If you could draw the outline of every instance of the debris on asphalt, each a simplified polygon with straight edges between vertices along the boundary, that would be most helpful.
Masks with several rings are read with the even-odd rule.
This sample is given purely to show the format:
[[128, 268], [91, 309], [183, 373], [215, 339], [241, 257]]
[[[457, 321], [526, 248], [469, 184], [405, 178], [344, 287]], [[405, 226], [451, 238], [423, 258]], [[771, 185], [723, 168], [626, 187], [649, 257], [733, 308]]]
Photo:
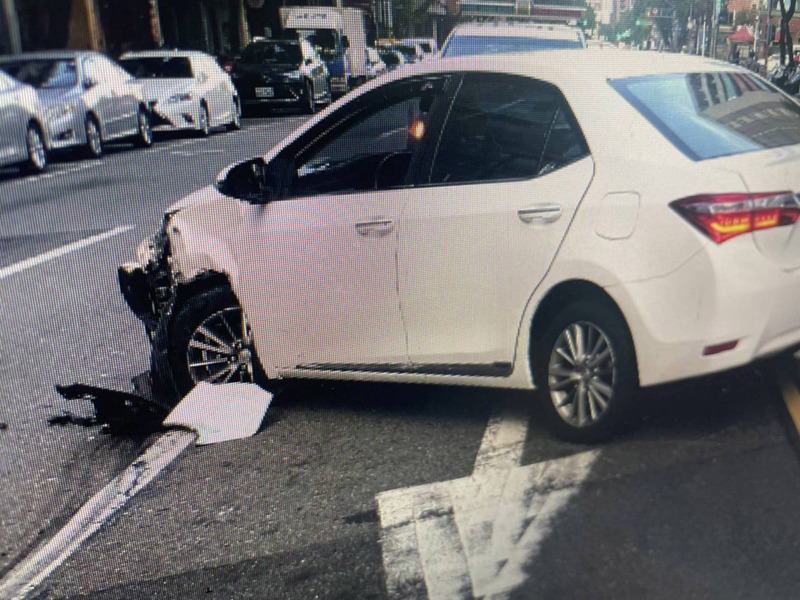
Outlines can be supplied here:
[[260, 428], [273, 397], [271, 393], [253, 383], [237, 383], [217, 384], [199, 383], [183, 399], [163, 421], [163, 426], [183, 427], [197, 432], [198, 436], [196, 444], [202, 445], [249, 437], [255, 434]]
[[[102, 424], [108, 432], [125, 434], [153, 432], [162, 429], [161, 423], [168, 411], [161, 405], [143, 396], [115, 390], [82, 384], [75, 384], [66, 386], [55, 386], [60, 395], [68, 400], [82, 400], [91, 402], [94, 406], [95, 412], [95, 423]], [[63, 423], [68, 424], [70, 420]], [[63, 424], [57, 422], [52, 424]]]
[[0, 431], [4, 431], [8, 429], [8, 424], [4, 422], [0, 422]]
[[53, 426], [80, 425], [78, 426], [89, 427], [98, 425], [98, 422], [95, 418], [79, 417], [68, 411], [63, 411], [61, 415], [55, 416], [48, 419], [48, 425]]
[[47, 420], [50, 426], [78, 425], [85, 426], [103, 425], [105, 432], [117, 434], [134, 434], [151, 433], [172, 427], [187, 429], [197, 433], [197, 446], [248, 437], [257, 433], [273, 398], [272, 394], [255, 384], [243, 383], [214, 384], [200, 383], [171, 410], [153, 397], [146, 384], [148, 378], [133, 378], [134, 387], [138, 393], [131, 393], [82, 384], [55, 386], [60, 395], [68, 400], [90, 401], [94, 406], [95, 414], [93, 418], [79, 417], [68, 411]]

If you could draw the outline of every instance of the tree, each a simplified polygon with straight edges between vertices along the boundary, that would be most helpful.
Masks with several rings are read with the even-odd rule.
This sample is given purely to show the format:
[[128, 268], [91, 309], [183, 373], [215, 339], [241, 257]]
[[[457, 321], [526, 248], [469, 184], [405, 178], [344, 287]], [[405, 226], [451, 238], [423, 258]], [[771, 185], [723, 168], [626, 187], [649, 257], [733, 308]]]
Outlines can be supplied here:
[[791, 0], [788, 8], [786, 7], [785, 0], [779, 0], [780, 4], [781, 17], [780, 26], [780, 59], [781, 65], [787, 64], [786, 58], [793, 62], [793, 47], [789, 24], [794, 15], [796, 7], [797, 0]]

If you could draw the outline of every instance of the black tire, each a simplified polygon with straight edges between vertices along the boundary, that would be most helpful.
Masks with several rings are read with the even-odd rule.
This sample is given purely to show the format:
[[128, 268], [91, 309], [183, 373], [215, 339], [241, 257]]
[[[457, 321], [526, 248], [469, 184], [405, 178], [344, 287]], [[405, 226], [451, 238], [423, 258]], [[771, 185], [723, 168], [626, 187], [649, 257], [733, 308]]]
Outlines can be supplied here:
[[304, 100], [303, 109], [306, 114], [314, 114], [316, 111], [315, 92], [312, 83], [307, 82], [305, 88]]
[[211, 134], [210, 115], [208, 109], [205, 103], [201, 103], [200, 117], [199, 124], [198, 122], [199, 128], [197, 134], [201, 137], [207, 137]]
[[[169, 325], [167, 339], [160, 341], [160, 345], [167, 344], [166, 352], [173, 380], [180, 395], [186, 395], [200, 380], [212, 383], [237, 382], [256, 382], [262, 374], [247, 326], [248, 338], [242, 336], [242, 310], [233, 292], [228, 287], [216, 287], [201, 292], [190, 298], [177, 309]], [[154, 364], [158, 352], [163, 352], [163, 348], [157, 348], [154, 343]]]
[[28, 156], [27, 160], [22, 167], [23, 172], [27, 174], [36, 174], [41, 173], [46, 170], [48, 162], [48, 154], [46, 145], [41, 130], [38, 125], [31, 123], [26, 132], [26, 145]]
[[234, 107], [233, 105], [234, 114], [231, 122], [226, 125], [227, 131], [233, 131], [241, 129], [242, 125], [241, 121], [242, 115], [242, 109], [241, 104], [238, 98], [234, 97], [233, 100]]
[[136, 147], [145, 148], [152, 146], [153, 142], [153, 137], [151, 123], [149, 114], [144, 109], [140, 107], [137, 117], [138, 131], [135, 141]]
[[104, 150], [104, 145], [102, 135], [102, 130], [97, 120], [93, 115], [89, 115], [85, 121], [85, 130], [87, 142], [85, 148], [86, 155], [90, 158], [97, 159], [103, 156]]
[[638, 390], [638, 373], [633, 342], [624, 319], [610, 302], [594, 302], [583, 301], [565, 306], [549, 323], [541, 336], [533, 338], [531, 345], [531, 365], [546, 420], [555, 434], [566, 441], [581, 443], [595, 443], [608, 439], [623, 425], [631, 409]]

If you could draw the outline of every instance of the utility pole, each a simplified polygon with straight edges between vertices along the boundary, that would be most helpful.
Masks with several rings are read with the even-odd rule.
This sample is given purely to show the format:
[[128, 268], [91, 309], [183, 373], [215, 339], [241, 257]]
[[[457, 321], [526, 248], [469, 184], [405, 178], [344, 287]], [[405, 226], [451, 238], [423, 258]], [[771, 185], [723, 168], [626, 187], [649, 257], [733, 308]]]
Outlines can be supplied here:
[[12, 52], [16, 54], [21, 53], [22, 49], [19, 22], [15, 4], [15, 0], [2, 0], [4, 14], [7, 26], [9, 39]]

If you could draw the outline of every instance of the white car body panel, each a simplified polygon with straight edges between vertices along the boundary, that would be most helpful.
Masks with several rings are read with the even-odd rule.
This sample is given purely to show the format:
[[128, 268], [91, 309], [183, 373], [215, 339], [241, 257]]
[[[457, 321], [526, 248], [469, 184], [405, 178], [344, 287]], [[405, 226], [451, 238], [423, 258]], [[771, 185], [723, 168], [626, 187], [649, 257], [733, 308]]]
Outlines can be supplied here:
[[[494, 61], [446, 60], [425, 63], [380, 77], [316, 116], [266, 155], [267, 161], [342, 104], [389, 81], [415, 73], [485, 69], [534, 77], [557, 84], [568, 100], [590, 148], [592, 156], [539, 179], [514, 183], [496, 199], [505, 218], [492, 221], [479, 206], [499, 183], [295, 199], [257, 207], [226, 198], [210, 187], [177, 204], [172, 223], [184, 241], [175, 248], [174, 265], [187, 279], [207, 269], [226, 273], [252, 324], [261, 361], [268, 375], [533, 388], [529, 362], [530, 326], [542, 299], [559, 284], [579, 280], [601, 287], [616, 302], [632, 333], [641, 385], [652, 385], [740, 366], [800, 342], [800, 311], [795, 310], [800, 288], [800, 225], [743, 235], [717, 246], [668, 206], [673, 200], [704, 193], [800, 190], [800, 146], [695, 162], [683, 155], [606, 83], [610, 79], [656, 73], [711, 71], [744, 71], [716, 61], [670, 55], [651, 57], [622, 52], [610, 62], [606, 53], [585, 50], [573, 69], [563, 70], [569, 51]], [[346, 370], [334, 363], [400, 363], [511, 362], [513, 369], [507, 377]], [[534, 201], [526, 192], [550, 186], [543, 194], [571, 196], [555, 226], [522, 224], [514, 212]], [[400, 224], [390, 235], [372, 240], [355, 234], [355, 223], [383, 218]], [[703, 357], [705, 346], [738, 340], [734, 350]], [[477, 313], [493, 315], [483, 324], [469, 322]], [[390, 279], [394, 248], [398, 267], [396, 282]], [[401, 307], [393, 305], [391, 285], [397, 285]], [[474, 274], [493, 270], [490, 280], [477, 281]], [[408, 350], [397, 340], [408, 330]], [[301, 368], [327, 362], [328, 370]], [[477, 263], [458, 258], [462, 249]], [[434, 192], [440, 207], [429, 204]]]

